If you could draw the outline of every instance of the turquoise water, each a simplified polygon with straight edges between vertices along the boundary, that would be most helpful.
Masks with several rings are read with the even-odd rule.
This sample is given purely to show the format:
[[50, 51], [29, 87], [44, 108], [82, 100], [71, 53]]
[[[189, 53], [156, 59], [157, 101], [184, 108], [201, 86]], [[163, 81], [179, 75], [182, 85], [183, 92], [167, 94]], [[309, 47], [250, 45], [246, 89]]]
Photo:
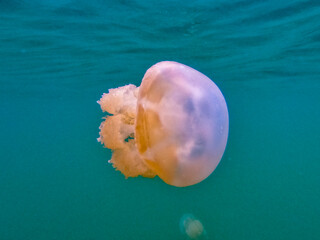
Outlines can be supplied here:
[[[225, 1], [183, 1], [49, 0], [1, 0], [0, 5], [0, 154], [0, 240], [49, 239], [115, 239], [119, 240], [140, 239], [185, 239], [179, 228], [180, 218], [185, 214], [192, 214], [201, 220], [209, 240], [291, 239], [320, 239], [320, 14], [320, 3], [316, 1], [251, 1], [247, 0]], [[112, 153], [97, 143], [98, 129], [103, 114], [96, 102], [107, 89], [131, 83], [139, 85], [144, 73], [152, 64], [163, 60], [174, 60], [191, 66], [212, 78], [224, 94], [229, 108], [230, 120], [230, 133], [226, 152], [216, 171], [202, 183], [187, 188], [178, 188], [167, 185], [159, 179], [134, 178], [126, 179], [106, 163]]]

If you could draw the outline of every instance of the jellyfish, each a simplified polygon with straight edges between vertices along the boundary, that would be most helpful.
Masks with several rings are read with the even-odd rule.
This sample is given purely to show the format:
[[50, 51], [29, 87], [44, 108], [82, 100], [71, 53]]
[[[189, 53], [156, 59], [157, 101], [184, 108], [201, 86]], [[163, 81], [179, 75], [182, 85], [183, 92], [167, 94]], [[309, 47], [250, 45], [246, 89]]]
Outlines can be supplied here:
[[194, 239], [198, 240], [203, 239], [207, 239], [207, 235], [205, 230], [203, 224], [191, 214], [185, 214], [181, 217], [180, 222], [180, 229], [181, 233], [186, 235], [188, 239]]
[[169, 61], [163, 61], [152, 66], [146, 71], [139, 88], [132, 84], [113, 89], [109, 89], [108, 93], [104, 93], [99, 101], [102, 111], [109, 113], [99, 127], [100, 131], [98, 140], [107, 148], [111, 149], [113, 153], [109, 162], [127, 178], [141, 176], [151, 178], [158, 176], [167, 184], [179, 187], [194, 185], [204, 180], [214, 171], [221, 159], [225, 150], [228, 136], [229, 120], [227, 105], [223, 95], [215, 83], [206, 76], [193, 68], [177, 62]]

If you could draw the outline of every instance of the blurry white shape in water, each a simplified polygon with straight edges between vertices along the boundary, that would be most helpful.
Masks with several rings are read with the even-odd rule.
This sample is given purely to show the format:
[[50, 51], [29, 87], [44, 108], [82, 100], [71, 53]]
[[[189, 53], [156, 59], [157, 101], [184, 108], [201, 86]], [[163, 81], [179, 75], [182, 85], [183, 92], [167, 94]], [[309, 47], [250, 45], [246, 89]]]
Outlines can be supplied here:
[[197, 240], [201, 240], [208, 239], [207, 236], [206, 232], [202, 223], [191, 214], [185, 214], [181, 217], [180, 222], [180, 229], [181, 233], [186, 235], [187, 237], [187, 239]]

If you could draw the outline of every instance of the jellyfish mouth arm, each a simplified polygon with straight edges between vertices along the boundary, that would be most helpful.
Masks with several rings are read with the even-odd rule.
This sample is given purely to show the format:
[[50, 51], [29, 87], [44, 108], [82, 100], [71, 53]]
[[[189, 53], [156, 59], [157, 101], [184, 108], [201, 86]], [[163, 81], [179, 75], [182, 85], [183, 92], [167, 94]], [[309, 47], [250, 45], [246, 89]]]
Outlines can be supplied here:
[[117, 114], [122, 113], [133, 116], [134, 117], [135, 115], [137, 99], [139, 88], [132, 84], [130, 84], [122, 87], [111, 89], [110, 88], [108, 93], [104, 93], [101, 98], [97, 103], [100, 104], [102, 111], [107, 112], [114, 115]]
[[138, 88], [132, 84], [114, 89], [109, 89], [109, 93], [104, 93], [98, 102], [100, 105], [102, 110], [111, 114], [106, 116], [100, 126], [100, 136], [98, 139], [105, 147], [110, 149], [114, 152], [110, 161], [109, 162], [127, 178], [130, 177], [135, 177], [141, 175], [145, 177], [154, 177], [155, 173], [145, 164], [143, 159], [141, 158], [137, 149], [134, 137], [134, 127], [136, 115], [136, 109], [138, 90]]

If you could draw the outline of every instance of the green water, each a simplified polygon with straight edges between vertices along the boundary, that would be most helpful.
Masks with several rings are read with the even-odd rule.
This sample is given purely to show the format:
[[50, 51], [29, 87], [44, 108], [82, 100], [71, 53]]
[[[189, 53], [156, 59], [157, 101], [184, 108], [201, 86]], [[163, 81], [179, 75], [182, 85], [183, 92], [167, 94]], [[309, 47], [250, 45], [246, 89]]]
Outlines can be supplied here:
[[[188, 1], [114, 1], [27, 1], [0, 1], [0, 112], [0, 240], [54, 239], [99, 240], [185, 239], [179, 228], [180, 217], [189, 212], [200, 219], [206, 230], [209, 240], [320, 239], [320, 67], [320, 5], [315, 1]], [[227, 148], [220, 164], [211, 176], [201, 183], [190, 187], [178, 188], [167, 185], [159, 179], [134, 178], [126, 179], [106, 162], [112, 155], [96, 141], [103, 114], [96, 102], [107, 89], [131, 83], [139, 85], [144, 73], [152, 64], [163, 60], [174, 60], [191, 66], [212, 78], [222, 91], [228, 104], [230, 119], [230, 133]]]

